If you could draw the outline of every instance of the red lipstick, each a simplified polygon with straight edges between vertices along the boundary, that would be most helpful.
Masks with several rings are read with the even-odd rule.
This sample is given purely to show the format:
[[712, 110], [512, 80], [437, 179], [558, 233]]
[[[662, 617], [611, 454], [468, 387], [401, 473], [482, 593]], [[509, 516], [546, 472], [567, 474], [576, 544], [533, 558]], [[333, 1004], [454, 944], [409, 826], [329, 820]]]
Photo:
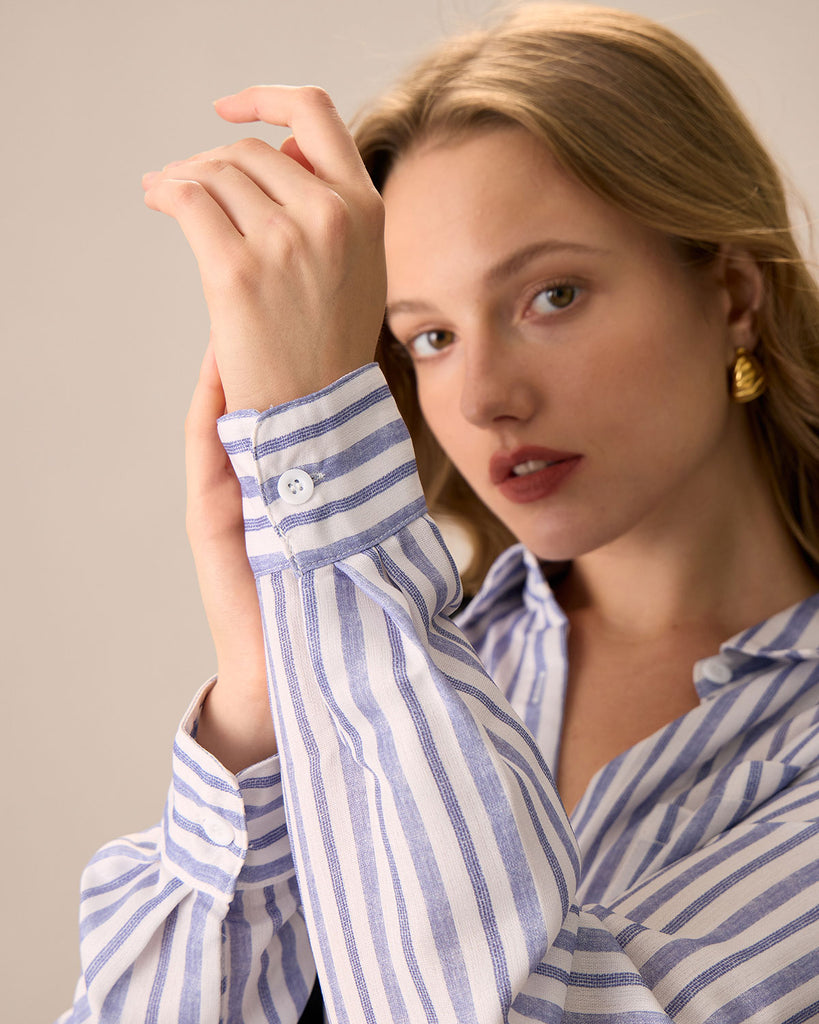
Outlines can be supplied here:
[[558, 451], [542, 447], [524, 446], [509, 452], [497, 452], [490, 461], [489, 470], [491, 482], [496, 485], [505, 498], [515, 503], [528, 503], [547, 497], [556, 491], [581, 462], [582, 456], [576, 453]]

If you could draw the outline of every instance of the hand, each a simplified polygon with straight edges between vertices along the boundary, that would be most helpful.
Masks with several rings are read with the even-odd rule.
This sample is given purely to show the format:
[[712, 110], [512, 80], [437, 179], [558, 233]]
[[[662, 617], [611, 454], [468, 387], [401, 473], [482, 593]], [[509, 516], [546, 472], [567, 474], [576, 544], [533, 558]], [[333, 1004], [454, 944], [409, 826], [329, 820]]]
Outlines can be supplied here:
[[352, 139], [327, 95], [315, 87], [297, 89], [276, 86], [251, 88], [216, 102], [221, 117], [232, 122], [263, 121], [292, 128], [293, 135], [279, 151], [257, 139], [249, 139], [199, 155], [144, 177], [146, 205], [176, 218], [197, 257], [211, 319], [212, 340], [229, 412], [241, 408], [264, 409], [311, 393], [372, 360], [383, 317], [386, 289], [383, 243], [383, 205], [365, 170]]
[[186, 422], [187, 529], [196, 565], [200, 589], [217, 654], [218, 680], [206, 699], [199, 722], [197, 741], [233, 773], [276, 753], [276, 741], [268, 698], [263, 631], [255, 581], [246, 555], [240, 485], [217, 434], [217, 418], [225, 412], [225, 401], [212, 347], [208, 345]]

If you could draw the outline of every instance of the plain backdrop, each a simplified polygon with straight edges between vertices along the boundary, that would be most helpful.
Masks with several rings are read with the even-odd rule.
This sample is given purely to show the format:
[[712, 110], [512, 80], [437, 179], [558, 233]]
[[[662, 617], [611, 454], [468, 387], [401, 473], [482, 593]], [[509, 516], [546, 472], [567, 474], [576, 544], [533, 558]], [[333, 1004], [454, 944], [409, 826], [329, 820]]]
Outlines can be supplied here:
[[[346, 118], [437, 38], [473, 24], [492, 5], [486, 0], [232, 0], [144, 0], [140, 3], [42, 0], [4, 10], [0, 66], [3, 79], [2, 248], [3, 609], [2, 617], [3, 899], [3, 1020], [20, 1024], [50, 1021], [69, 1005], [79, 966], [76, 925], [80, 869], [103, 841], [159, 820], [168, 782], [171, 743], [176, 724], [193, 693], [213, 671], [213, 656], [184, 534], [183, 419], [209, 328], [194, 263], [176, 224], [142, 207], [141, 172], [250, 132], [218, 121], [209, 101], [256, 82], [319, 83], [331, 92]], [[819, 5], [813, 0], [648, 0], [620, 5], [661, 19], [698, 45], [730, 83], [809, 208], [819, 211], [819, 134], [817, 130]]]

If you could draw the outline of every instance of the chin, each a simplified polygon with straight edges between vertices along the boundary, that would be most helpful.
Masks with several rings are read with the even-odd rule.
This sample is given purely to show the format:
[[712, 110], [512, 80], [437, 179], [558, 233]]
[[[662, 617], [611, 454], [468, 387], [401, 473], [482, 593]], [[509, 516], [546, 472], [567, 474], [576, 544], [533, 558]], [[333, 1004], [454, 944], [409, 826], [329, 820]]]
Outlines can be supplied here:
[[605, 523], [599, 519], [593, 523], [584, 523], [579, 516], [574, 515], [569, 522], [540, 523], [534, 528], [515, 530], [511, 524], [507, 524], [519, 541], [541, 560], [551, 562], [569, 562], [607, 545], [622, 534], [609, 523]]

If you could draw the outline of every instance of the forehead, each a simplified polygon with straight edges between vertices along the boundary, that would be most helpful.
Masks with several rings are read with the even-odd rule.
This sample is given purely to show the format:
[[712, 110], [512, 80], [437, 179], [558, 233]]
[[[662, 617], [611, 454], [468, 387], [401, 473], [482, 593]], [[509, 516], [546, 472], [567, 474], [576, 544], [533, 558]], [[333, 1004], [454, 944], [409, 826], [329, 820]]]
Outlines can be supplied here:
[[547, 148], [521, 128], [496, 128], [453, 143], [433, 142], [417, 147], [399, 160], [387, 180], [383, 192], [386, 214], [385, 232], [390, 289], [433, 273], [440, 278], [462, 267], [479, 276], [507, 254], [549, 240], [614, 251], [656, 249], [659, 236], [601, 198], [561, 168]]

